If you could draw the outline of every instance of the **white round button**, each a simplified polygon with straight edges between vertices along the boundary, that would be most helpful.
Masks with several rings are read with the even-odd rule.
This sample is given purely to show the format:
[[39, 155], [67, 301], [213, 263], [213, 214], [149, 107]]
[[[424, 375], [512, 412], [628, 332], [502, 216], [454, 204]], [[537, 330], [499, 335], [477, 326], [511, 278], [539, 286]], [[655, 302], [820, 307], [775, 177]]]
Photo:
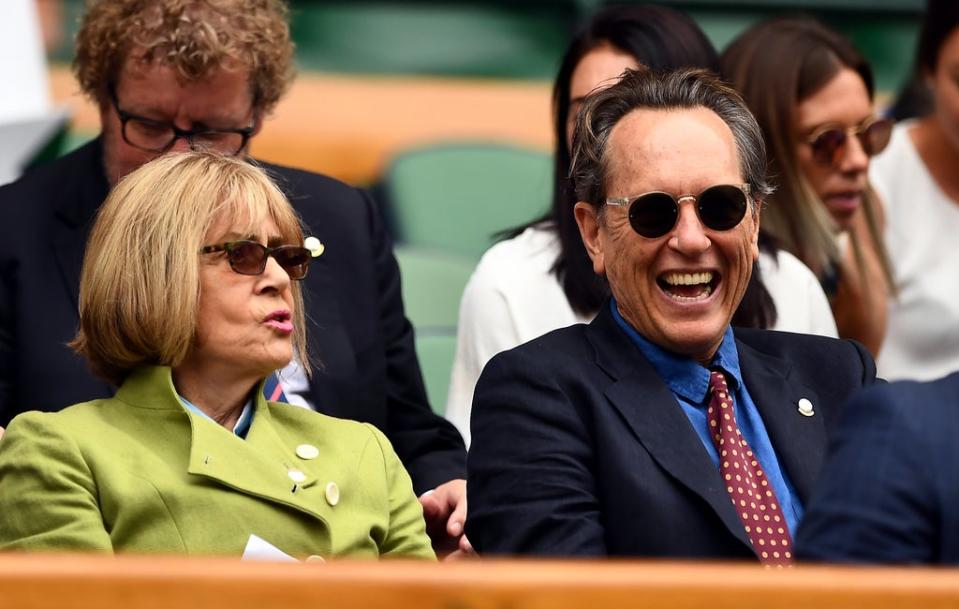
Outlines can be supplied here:
[[311, 563], [325, 563], [325, 559], [321, 556], [317, 555], [310, 555], [310, 556], [306, 558], [306, 562]]
[[319, 454], [318, 448], [312, 445], [308, 444], [302, 444], [296, 447], [295, 451], [298, 457], [305, 460], [311, 460], [317, 458]]
[[288, 475], [290, 479], [297, 483], [300, 483], [306, 480], [307, 476], [302, 471], [296, 470], [289, 470]]
[[333, 506], [337, 505], [339, 501], [340, 495], [338, 487], [335, 482], [329, 482], [325, 488], [325, 496], [327, 501], [329, 505]]
[[798, 409], [800, 413], [805, 416], [814, 416], [814, 411], [813, 406], [810, 400], [806, 398], [801, 398], [798, 403]]

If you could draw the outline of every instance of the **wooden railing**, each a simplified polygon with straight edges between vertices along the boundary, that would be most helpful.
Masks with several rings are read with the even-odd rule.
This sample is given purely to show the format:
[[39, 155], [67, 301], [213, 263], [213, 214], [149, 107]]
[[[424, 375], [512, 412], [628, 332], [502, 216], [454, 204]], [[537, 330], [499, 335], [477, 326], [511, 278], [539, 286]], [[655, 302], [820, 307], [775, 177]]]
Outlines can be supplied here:
[[0, 554], [0, 609], [62, 608], [135, 609], [202, 607], [212, 609], [366, 609], [620, 609], [632, 607], [681, 609], [804, 608], [822, 609], [915, 607], [925, 609], [959, 607], [959, 571], [943, 569], [898, 569], [807, 566], [777, 571], [750, 565], [643, 562], [537, 562], [480, 560], [447, 564], [337, 561], [294, 565], [215, 559]]

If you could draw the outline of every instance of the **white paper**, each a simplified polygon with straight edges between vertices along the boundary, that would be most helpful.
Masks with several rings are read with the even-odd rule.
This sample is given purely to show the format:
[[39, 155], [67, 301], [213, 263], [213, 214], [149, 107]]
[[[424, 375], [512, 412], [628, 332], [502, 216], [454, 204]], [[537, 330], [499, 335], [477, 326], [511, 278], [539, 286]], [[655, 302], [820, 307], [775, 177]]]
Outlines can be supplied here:
[[298, 562], [296, 559], [282, 551], [268, 542], [254, 534], [251, 534], [241, 559], [244, 560], [264, 561], [285, 562]]

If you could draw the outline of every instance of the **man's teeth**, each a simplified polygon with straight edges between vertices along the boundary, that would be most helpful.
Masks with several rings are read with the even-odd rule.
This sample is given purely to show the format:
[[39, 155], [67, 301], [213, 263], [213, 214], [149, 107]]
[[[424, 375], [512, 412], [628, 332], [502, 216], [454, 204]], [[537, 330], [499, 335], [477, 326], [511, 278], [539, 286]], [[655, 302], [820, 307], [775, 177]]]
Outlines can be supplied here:
[[712, 292], [712, 287], [707, 284], [697, 296], [685, 296], [673, 293], [667, 290], [665, 293], [674, 300], [681, 302], [688, 302], [690, 303], [704, 300], [710, 296]]
[[695, 273], [688, 273], [674, 272], [665, 274], [662, 278], [665, 293], [671, 298], [679, 302], [693, 303], [704, 300], [710, 296], [713, 290], [713, 272], [706, 271]]
[[713, 278], [713, 272], [702, 272], [698, 273], [669, 273], [664, 277], [664, 281], [670, 285], [690, 285], [707, 284], [711, 282]]

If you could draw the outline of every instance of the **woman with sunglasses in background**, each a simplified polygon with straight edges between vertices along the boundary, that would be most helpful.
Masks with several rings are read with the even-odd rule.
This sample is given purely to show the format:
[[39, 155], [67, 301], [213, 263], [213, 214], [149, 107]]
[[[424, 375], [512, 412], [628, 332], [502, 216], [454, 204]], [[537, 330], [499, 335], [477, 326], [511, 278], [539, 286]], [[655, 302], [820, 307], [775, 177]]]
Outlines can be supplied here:
[[385, 437], [371, 425], [331, 418], [300, 407], [264, 400], [265, 381], [294, 356], [307, 365], [304, 316], [299, 281], [306, 275], [312, 253], [305, 248], [299, 220], [283, 195], [262, 171], [241, 160], [201, 153], [162, 156], [124, 177], [101, 207], [86, 250], [80, 285], [80, 327], [72, 346], [99, 376], [118, 387], [115, 397], [78, 404], [57, 413], [26, 412], [13, 420], [0, 444], [0, 549], [54, 550], [309, 558], [394, 555], [433, 558], [421, 508], [407, 474]]
[[877, 362], [882, 375], [888, 378], [934, 379], [959, 369], [959, 245], [956, 240], [959, 233], [959, 4], [953, 0], [930, 0], [921, 26], [917, 56], [918, 70], [930, 88], [933, 106], [931, 114], [896, 126], [888, 149], [871, 165], [870, 176], [884, 203], [887, 221], [885, 237], [893, 265], [897, 299], [890, 304], [888, 333]]
[[[673, 9], [650, 5], [610, 6], [595, 14], [569, 44], [553, 88], [553, 125], [556, 142], [552, 207], [546, 215], [522, 227], [486, 253], [466, 287], [461, 303], [457, 343], [446, 415], [470, 442], [469, 422], [474, 386], [486, 362], [494, 355], [553, 330], [593, 319], [609, 295], [607, 282], [594, 273], [572, 213], [577, 200], [568, 180], [573, 124], [585, 96], [595, 89], [611, 86], [625, 70], [643, 66], [660, 73], [685, 67], [702, 67], [718, 72], [719, 59], [709, 40], [692, 19]], [[835, 336], [837, 331], [827, 301], [814, 275], [791, 255], [766, 244], [732, 324]]]
[[848, 41], [812, 19], [778, 19], [757, 24], [738, 37], [721, 56], [723, 73], [742, 94], [764, 132], [771, 159], [771, 170], [778, 184], [762, 215], [761, 234], [799, 257], [816, 273], [829, 297], [840, 336], [860, 340], [873, 354], [878, 353], [886, 330], [887, 299], [891, 291], [890, 267], [880, 232], [882, 219], [880, 206], [866, 178], [870, 159], [888, 144], [891, 122], [876, 117], [872, 105], [874, 86], [870, 67]]

